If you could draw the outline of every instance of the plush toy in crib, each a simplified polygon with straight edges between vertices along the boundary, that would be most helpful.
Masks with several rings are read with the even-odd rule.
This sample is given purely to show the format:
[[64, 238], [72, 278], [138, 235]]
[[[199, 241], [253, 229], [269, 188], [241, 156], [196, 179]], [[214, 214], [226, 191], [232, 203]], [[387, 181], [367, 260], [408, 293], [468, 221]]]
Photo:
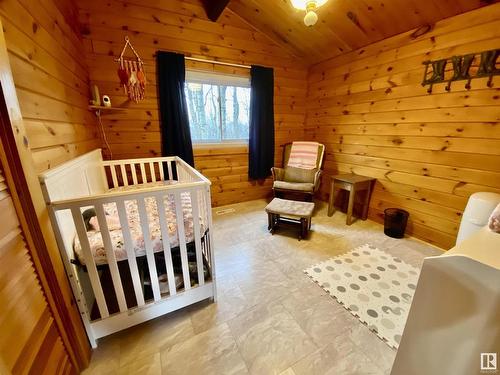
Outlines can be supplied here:
[[[83, 217], [85, 225], [87, 231], [100, 231], [100, 227], [97, 218], [96, 214], [95, 209], [91, 208], [86, 210], [82, 213], [82, 217]], [[106, 221], [108, 226], [109, 231], [121, 229], [119, 218], [112, 216], [105, 212]]]
[[488, 226], [490, 230], [496, 233], [500, 233], [500, 204], [498, 204], [495, 209], [492, 213], [489, 219]]

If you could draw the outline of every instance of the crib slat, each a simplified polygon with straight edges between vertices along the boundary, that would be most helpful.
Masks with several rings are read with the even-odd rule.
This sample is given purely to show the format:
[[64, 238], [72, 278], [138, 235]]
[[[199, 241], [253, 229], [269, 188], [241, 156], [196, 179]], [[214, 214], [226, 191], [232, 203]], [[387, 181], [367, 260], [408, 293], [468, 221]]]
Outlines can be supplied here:
[[182, 180], [182, 170], [179, 163], [175, 163], [175, 168], [177, 176], [177, 180], [180, 182], [182, 182], [183, 178]]
[[157, 181], [156, 174], [154, 166], [154, 163], [153, 162], [149, 162], [149, 167], [151, 175], [152, 182], [156, 182]]
[[147, 176], [145, 172], [145, 169], [144, 164], [142, 161], [140, 164], [141, 175], [142, 177], [142, 184], [148, 183], [147, 182]]
[[159, 194], [155, 196], [157, 204], [161, 234], [164, 252], [168, 282], [170, 296], [175, 295], [176, 293], [176, 285], [171, 251], [169, 234], [166, 217], [164, 199], [163, 195]]
[[163, 162], [161, 161], [159, 162], [158, 163], [160, 176], [160, 180], [163, 181], [164, 181], [164, 177]]
[[190, 278], [188, 262], [186, 242], [185, 235], [184, 220], [181, 199], [181, 194], [178, 190], [174, 191], [175, 203], [176, 214], [177, 228], [177, 232], [179, 239], [179, 245], [180, 249], [182, 266], [183, 274], [184, 286], [185, 290], [191, 289], [191, 285]]
[[204, 285], [205, 281], [204, 276], [204, 268], [202, 252], [201, 239], [200, 235], [201, 231], [199, 211], [198, 190], [190, 190], [191, 203], [193, 220], [193, 226], [195, 243], [196, 255], [197, 266], [198, 280], [200, 286]]
[[109, 314], [107, 306], [101, 284], [94, 259], [91, 250], [82, 215], [79, 207], [72, 207], [71, 211], [73, 219], [84, 256], [86, 266], [88, 271], [91, 284], [97, 303], [101, 318], [107, 318]]
[[112, 176], [113, 188], [115, 188], [119, 186], [117, 178], [116, 170], [116, 166], [114, 165], [110, 165], [111, 175]]
[[125, 187], [129, 185], [128, 181], [128, 177], [126, 171], [125, 164], [121, 164], [120, 167], [121, 172], [122, 176], [122, 181]]
[[171, 161], [167, 161], [168, 178], [169, 180], [173, 180], [173, 175], [172, 170]]
[[203, 219], [206, 225], [208, 225], [207, 215], [206, 211], [205, 198], [205, 194], [203, 193], [198, 196], [198, 200], [200, 209], [200, 215]]
[[111, 275], [113, 284], [119, 307], [120, 311], [123, 312], [127, 310], [127, 306], [124, 293], [116, 258], [113, 247], [110, 235], [109, 228], [107, 224], [106, 217], [102, 204], [95, 204], [95, 210], [99, 225], [103, 243], [106, 253], [107, 260]]
[[192, 181], [191, 174], [190, 174], [188, 169], [183, 165], [182, 170], [183, 168], [183, 174], [184, 182], [190, 182]]
[[214, 284], [214, 301], [218, 300], [217, 299], [216, 284], [216, 277], [215, 272], [216, 274], [215, 258], [213, 252], [213, 244], [212, 233], [211, 231], [213, 227], [212, 216], [211, 201], [210, 186], [206, 186], [205, 191], [203, 195], [205, 200], [206, 213], [206, 217], [208, 228], [208, 232], [206, 238], [207, 243], [208, 241], [208, 256], [210, 267], [210, 272], [213, 284]]
[[136, 170], [136, 166], [135, 163], [131, 163], [133, 164], [130, 164], [132, 173], [132, 176], [133, 184], [136, 185], [138, 184], [137, 174]]
[[119, 219], [124, 240], [124, 244], [127, 254], [128, 262], [132, 280], [136, 299], [138, 306], [142, 306], [145, 304], [144, 299], [141, 282], [139, 276], [139, 274], [135, 252], [126, 212], [125, 205], [123, 200], [117, 200], [116, 202]]
[[179, 163], [176, 164], [177, 169], [177, 173], [179, 182], [185, 182], [185, 174], [183, 166]]
[[138, 196], [137, 201], [138, 210], [145, 248], [151, 284], [153, 292], [154, 300], [159, 301], [161, 297], [160, 294], [159, 284], [156, 266], [154, 258], [153, 248], [151, 240], [149, 227], [147, 215], [144, 198]]

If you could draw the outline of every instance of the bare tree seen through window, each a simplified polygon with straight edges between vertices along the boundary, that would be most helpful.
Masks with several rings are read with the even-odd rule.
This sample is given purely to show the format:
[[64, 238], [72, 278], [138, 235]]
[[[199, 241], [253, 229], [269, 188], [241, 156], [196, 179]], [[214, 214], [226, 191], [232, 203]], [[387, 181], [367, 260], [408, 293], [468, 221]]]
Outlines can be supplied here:
[[250, 88], [233, 86], [219, 85], [205, 83], [187, 82], [185, 87], [191, 133], [193, 142], [219, 142], [239, 140], [248, 140], [249, 130]]

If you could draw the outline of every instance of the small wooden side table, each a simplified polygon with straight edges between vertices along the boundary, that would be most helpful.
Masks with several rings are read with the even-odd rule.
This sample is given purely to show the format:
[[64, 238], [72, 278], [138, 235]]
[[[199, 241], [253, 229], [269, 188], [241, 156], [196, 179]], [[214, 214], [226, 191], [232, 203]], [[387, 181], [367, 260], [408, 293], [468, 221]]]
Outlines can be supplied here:
[[351, 225], [352, 221], [352, 212], [356, 193], [363, 190], [366, 190], [366, 196], [364, 202], [362, 215], [362, 219], [366, 220], [368, 211], [370, 195], [374, 178], [352, 174], [343, 174], [332, 176], [331, 181], [329, 201], [328, 212], [328, 216], [332, 216], [334, 212], [334, 194], [336, 188], [343, 189], [349, 191], [349, 197], [346, 222], [347, 225]]

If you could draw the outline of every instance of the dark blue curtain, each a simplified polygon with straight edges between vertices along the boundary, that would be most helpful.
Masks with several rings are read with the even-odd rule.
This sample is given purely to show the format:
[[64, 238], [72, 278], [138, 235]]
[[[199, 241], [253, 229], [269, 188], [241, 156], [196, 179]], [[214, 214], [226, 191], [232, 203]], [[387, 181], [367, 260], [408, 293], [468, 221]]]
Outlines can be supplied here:
[[257, 66], [251, 66], [251, 89], [249, 143], [249, 179], [263, 179], [271, 175], [271, 169], [274, 164], [274, 84], [273, 69]]
[[188, 109], [184, 91], [185, 77], [185, 64], [184, 55], [169, 52], [157, 51], [157, 67], [158, 95], [162, 151], [162, 156], [178, 156], [194, 167], [194, 161], [188, 114]]

